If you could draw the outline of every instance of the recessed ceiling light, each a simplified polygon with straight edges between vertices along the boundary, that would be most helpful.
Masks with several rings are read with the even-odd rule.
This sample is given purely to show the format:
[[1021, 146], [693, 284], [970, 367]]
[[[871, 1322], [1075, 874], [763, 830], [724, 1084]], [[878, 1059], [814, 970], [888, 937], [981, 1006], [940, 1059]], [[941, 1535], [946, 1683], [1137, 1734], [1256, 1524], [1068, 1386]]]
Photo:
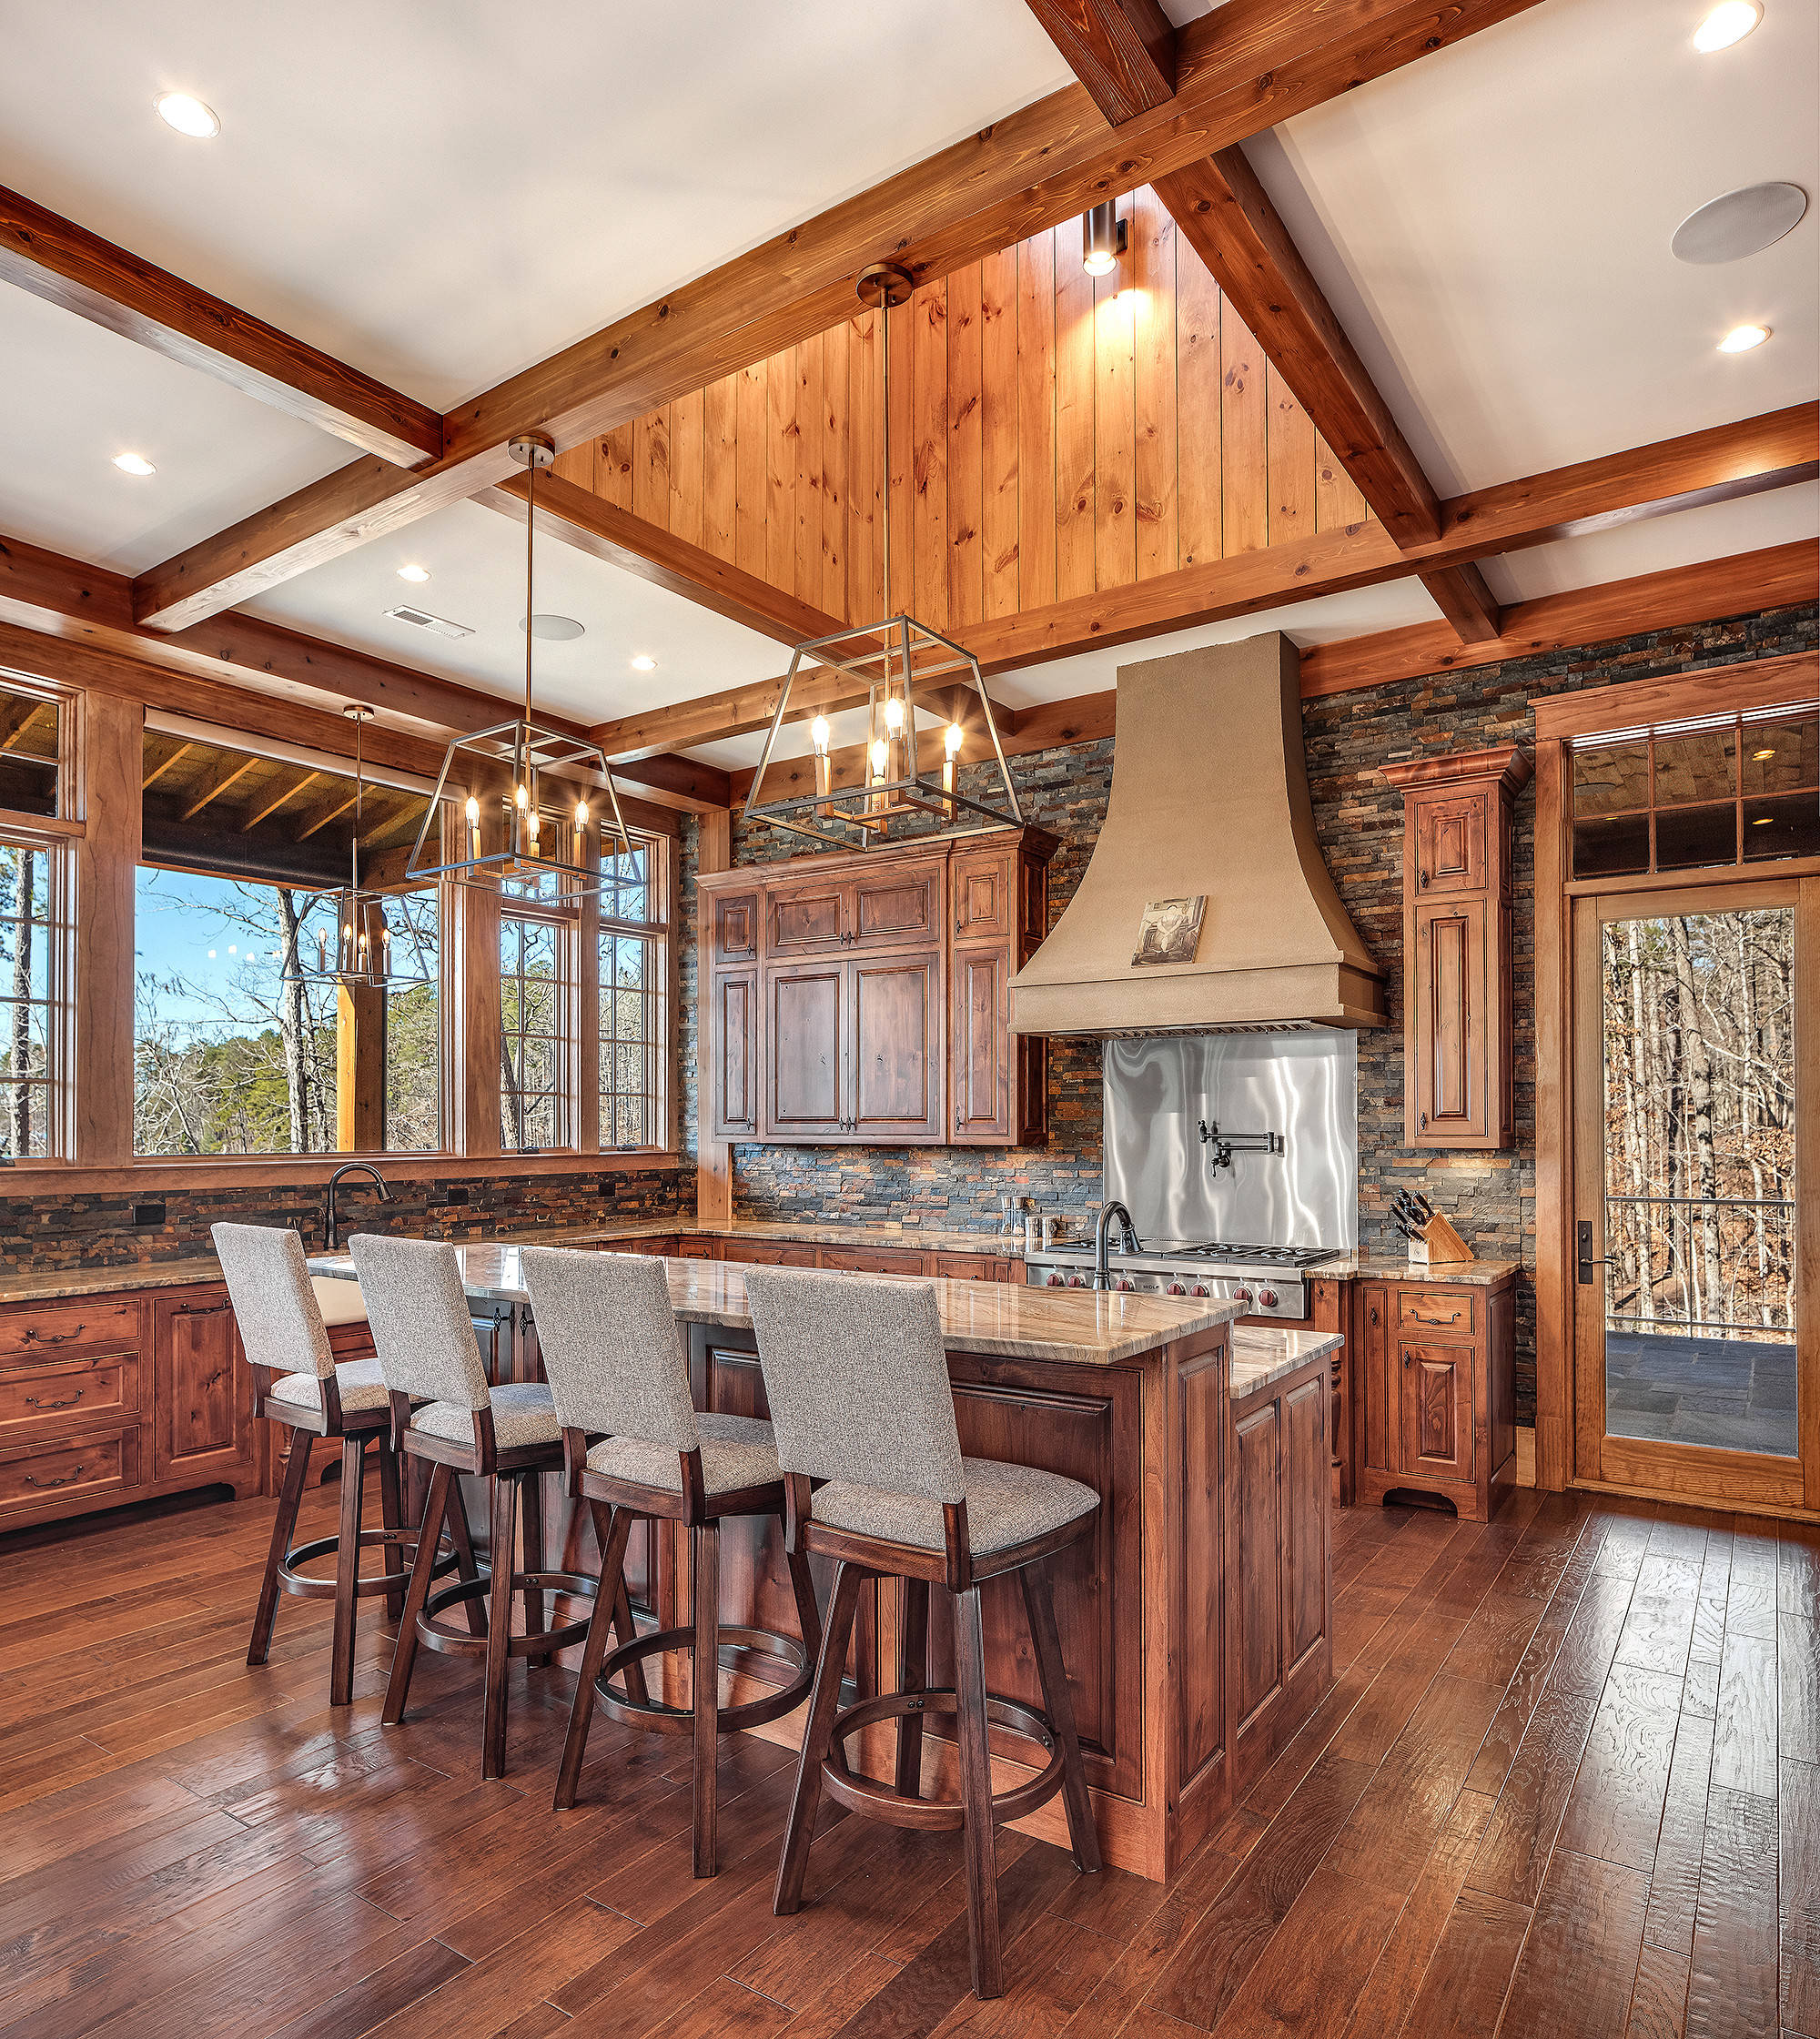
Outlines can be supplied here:
[[[538, 639], [551, 641], [571, 641], [584, 636], [584, 626], [574, 619], [552, 613], [539, 613], [530, 619], [531, 633]], [[521, 631], [526, 628], [525, 620], [521, 619], [519, 626]]]
[[420, 584], [426, 582], [431, 578], [430, 570], [420, 565], [413, 563], [401, 566], [397, 570], [399, 577], [411, 583]]
[[139, 477], [148, 477], [156, 472], [155, 465], [136, 452], [125, 452], [114, 457], [113, 463], [119, 469], [128, 474]]
[[1718, 350], [1729, 354], [1736, 354], [1751, 350], [1763, 344], [1771, 335], [1771, 329], [1764, 326], [1750, 324], [1734, 328], [1718, 344]]
[[155, 103], [159, 115], [172, 128], [192, 138], [214, 138], [220, 132], [220, 123], [213, 109], [195, 96], [180, 92], [168, 92], [159, 96]]
[[1807, 209], [1807, 195], [1799, 186], [1778, 180], [1734, 189], [1707, 202], [1683, 219], [1671, 237], [1671, 252], [1678, 260], [1702, 266], [1714, 266], [1743, 258], [1774, 244], [1799, 224]]
[[633, 670], [642, 672], [648, 672], [655, 670], [657, 661], [648, 655], [640, 654], [631, 658], [630, 664]]
[[1755, 0], [1721, 0], [1703, 20], [1694, 37], [1694, 47], [1703, 54], [1714, 53], [1734, 45], [1755, 28], [1762, 17], [1762, 9]]

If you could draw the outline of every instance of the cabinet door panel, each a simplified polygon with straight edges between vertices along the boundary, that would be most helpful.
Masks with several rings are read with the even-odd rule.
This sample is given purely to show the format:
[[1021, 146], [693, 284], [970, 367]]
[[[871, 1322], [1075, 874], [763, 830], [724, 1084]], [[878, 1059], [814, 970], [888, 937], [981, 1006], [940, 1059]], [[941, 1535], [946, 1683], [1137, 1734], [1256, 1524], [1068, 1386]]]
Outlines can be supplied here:
[[1405, 1343], [1401, 1346], [1402, 1471], [1407, 1475], [1468, 1483], [1474, 1478], [1474, 1348], [1468, 1347]]
[[153, 1305], [153, 1479], [157, 1480], [215, 1469], [228, 1471], [246, 1455], [250, 1422], [250, 1374], [241, 1360], [232, 1306], [224, 1288], [181, 1299], [160, 1299]]
[[852, 885], [851, 942], [857, 947], [932, 945], [941, 941], [943, 863], [936, 861], [920, 864], [905, 864], [858, 878]]
[[713, 962], [717, 964], [738, 964], [757, 960], [759, 895], [754, 892], [737, 893], [717, 893], [713, 899]]
[[1008, 1031], [1008, 954], [1002, 948], [955, 953], [952, 970], [952, 1029], [949, 1046], [954, 1110], [951, 1132], [956, 1141], [1009, 1139], [1012, 1092], [1009, 1060], [1015, 1044]]
[[853, 1124], [859, 1136], [877, 1140], [943, 1137], [938, 1076], [941, 1065], [940, 964], [935, 957], [927, 956], [851, 963], [851, 1026], [854, 1045]]
[[1363, 1287], [1357, 1306], [1360, 1363], [1358, 1370], [1362, 1398], [1364, 1465], [1370, 1469], [1397, 1470], [1400, 1438], [1399, 1399], [1390, 1379], [1390, 1306], [1388, 1289], [1377, 1284]]
[[1283, 1592], [1283, 1440], [1280, 1402], [1273, 1398], [1235, 1422], [1233, 1477], [1237, 1572], [1233, 1608], [1237, 1621], [1234, 1658], [1237, 1733], [1241, 1738], [1253, 1717], [1278, 1692], [1286, 1675]]
[[828, 880], [821, 880], [776, 888], [768, 893], [770, 956], [819, 953], [840, 948], [851, 924], [848, 884]]
[[764, 1134], [784, 1136], [838, 1135], [846, 1117], [844, 965], [831, 963], [772, 970], [767, 973], [767, 1031], [769, 1042]]
[[757, 984], [755, 972], [717, 973], [713, 981], [713, 1008], [711, 1026], [713, 1126], [716, 1138], [751, 1137], [756, 1133], [759, 1087]]
[[1012, 891], [1017, 860], [1005, 853], [971, 853], [954, 856], [951, 866], [954, 934], [956, 942], [1009, 938], [1013, 910]]
[[1414, 916], [1416, 964], [1412, 980], [1417, 999], [1410, 1144], [1435, 1146], [1483, 1143], [1491, 1136], [1486, 1066], [1486, 907], [1483, 899], [1462, 899], [1450, 903], [1419, 906]]
[[1416, 803], [1417, 883], [1419, 898], [1482, 891], [1486, 883], [1486, 843], [1487, 794], [1481, 793], [1419, 798]]

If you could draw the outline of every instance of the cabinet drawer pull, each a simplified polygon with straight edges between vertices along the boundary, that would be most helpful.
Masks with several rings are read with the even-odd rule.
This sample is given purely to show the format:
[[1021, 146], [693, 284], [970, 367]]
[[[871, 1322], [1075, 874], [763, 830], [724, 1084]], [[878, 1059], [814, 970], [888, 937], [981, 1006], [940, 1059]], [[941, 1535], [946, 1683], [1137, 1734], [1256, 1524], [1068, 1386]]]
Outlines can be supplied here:
[[56, 1347], [79, 1337], [86, 1327], [79, 1322], [68, 1333], [51, 1335], [43, 1334], [35, 1327], [26, 1327], [22, 1335], [22, 1342], [50, 1347]]
[[59, 1409], [75, 1406], [82, 1398], [84, 1390], [78, 1388], [73, 1397], [54, 1400], [44, 1400], [38, 1398], [27, 1397], [24, 1398], [27, 1407], [48, 1410]]
[[59, 1479], [39, 1480], [29, 1475], [25, 1476], [24, 1485], [40, 1490], [54, 1489], [76, 1483], [79, 1479], [85, 1469], [84, 1466], [78, 1464], [68, 1477]]

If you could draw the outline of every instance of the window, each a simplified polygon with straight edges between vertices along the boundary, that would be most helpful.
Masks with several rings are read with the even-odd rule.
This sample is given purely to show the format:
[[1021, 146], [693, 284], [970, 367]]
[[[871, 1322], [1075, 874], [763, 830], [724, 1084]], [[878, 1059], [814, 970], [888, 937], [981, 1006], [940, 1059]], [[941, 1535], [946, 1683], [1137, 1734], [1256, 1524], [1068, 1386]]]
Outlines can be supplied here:
[[21, 842], [0, 840], [0, 1010], [5, 1014], [0, 1032], [0, 1154], [15, 1161], [50, 1156], [59, 1145], [53, 1136], [56, 1098], [57, 1005], [54, 996], [65, 923], [61, 908], [58, 866], [48, 849]]
[[21, 814], [53, 816], [57, 813], [62, 708], [55, 697], [9, 683], [0, 686], [0, 809]]
[[[369, 782], [358, 799], [352, 776], [304, 760], [264, 756], [148, 727], [144, 742], [143, 858], [136, 886], [135, 995], [135, 1151], [144, 1155], [286, 1154], [433, 1150], [441, 1145], [438, 895], [383, 891], [399, 878], [423, 812], [423, 794]], [[380, 891], [394, 984], [347, 990], [329, 974], [337, 949], [339, 890], [348, 880], [358, 826], [362, 885]], [[340, 1072], [349, 1066], [372, 1078], [341, 1087]]]
[[667, 1143], [668, 947], [665, 838], [634, 836], [629, 853], [614, 855], [603, 843], [598, 948], [600, 1146], [603, 1150], [664, 1146]]
[[528, 904], [507, 893], [500, 910], [501, 1143], [507, 1152], [535, 1152], [572, 1146], [570, 1022], [574, 999], [578, 910]]
[[1754, 864], [1820, 854], [1820, 716], [1813, 706], [1787, 706], [1694, 719], [1578, 740], [1572, 752], [1572, 867], [1575, 879]]

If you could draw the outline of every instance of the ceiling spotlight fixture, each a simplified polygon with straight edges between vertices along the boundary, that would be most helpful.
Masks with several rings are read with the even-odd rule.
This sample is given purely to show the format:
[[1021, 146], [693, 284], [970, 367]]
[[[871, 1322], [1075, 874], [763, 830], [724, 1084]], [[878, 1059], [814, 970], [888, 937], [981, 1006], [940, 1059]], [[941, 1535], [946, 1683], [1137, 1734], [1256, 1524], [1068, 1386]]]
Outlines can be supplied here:
[[1757, 324], [1747, 324], [1733, 328], [1718, 344], [1718, 351], [1728, 354], [1737, 354], [1749, 351], [1762, 345], [1771, 335], [1771, 328]]
[[1098, 276], [1111, 273], [1127, 248], [1127, 223], [1117, 216], [1117, 201], [1108, 200], [1094, 207], [1083, 218], [1083, 267], [1089, 275]]
[[1680, 261], [1701, 266], [1714, 266], [1743, 258], [1774, 244], [1799, 224], [1807, 209], [1807, 195], [1800, 186], [1777, 181], [1740, 187], [1712, 199], [1691, 213], [1677, 227], [1671, 239], [1671, 252]]
[[[882, 494], [879, 558], [883, 563], [884, 620], [842, 630], [798, 646], [793, 655], [743, 811], [743, 816], [839, 848], [869, 848], [883, 843], [895, 822], [932, 816], [947, 825], [926, 831], [928, 840], [1021, 826], [1023, 816], [976, 656], [912, 617], [891, 611], [890, 490]], [[763, 800], [765, 779], [798, 677], [805, 667], [821, 667], [823, 680], [838, 673], [854, 696], [864, 691], [868, 708], [864, 759], [852, 783], [835, 786], [828, 718], [818, 714], [812, 722], [814, 792]], [[890, 475], [889, 312], [909, 301], [914, 285], [908, 271], [896, 264], [877, 264], [863, 271], [856, 285], [861, 302], [879, 313], [882, 472]], [[991, 755], [979, 758], [981, 769], [996, 763], [998, 784], [961, 792], [955, 781], [966, 732], [958, 718], [975, 696]], [[932, 714], [925, 688], [945, 681], [947, 726], [938, 779], [916, 718]]]
[[1755, 0], [1722, 0], [1704, 17], [1694, 36], [1694, 48], [1704, 54], [1712, 54], [1735, 45], [1757, 26], [1762, 17], [1762, 9]]
[[648, 655], [641, 654], [632, 657], [630, 661], [632, 669], [641, 672], [649, 672], [655, 670], [657, 661]]
[[158, 96], [155, 103], [157, 111], [166, 123], [177, 131], [193, 138], [213, 138], [219, 135], [220, 122], [214, 110], [199, 99], [186, 93], [172, 91]]
[[[573, 641], [585, 634], [584, 626], [574, 619], [552, 613], [531, 615], [529, 625], [531, 635], [543, 641], [560, 642]], [[522, 632], [526, 628], [526, 620], [521, 617], [519, 627]]]
[[400, 567], [397, 570], [398, 577], [414, 584], [420, 584], [429, 581], [431, 577], [430, 570], [419, 564], [411, 563]]
[[[407, 879], [447, 877], [456, 883], [496, 887], [503, 883], [546, 904], [576, 902], [599, 876], [593, 850], [613, 856], [630, 853], [631, 844], [606, 756], [598, 744], [533, 721], [534, 643], [539, 638], [579, 638], [583, 628], [571, 619], [539, 614], [534, 601], [536, 479], [556, 457], [552, 439], [536, 432], [511, 439], [507, 451], [527, 471], [525, 607], [520, 626], [526, 637], [522, 712], [514, 719], [456, 739], [448, 746], [433, 796], [406, 864]], [[451, 789], [467, 789], [461, 813], [442, 827], [443, 795]], [[553, 775], [561, 806], [547, 816], [539, 776]], [[597, 828], [589, 805], [595, 787], [604, 788], [604, 813]]]
[[115, 456], [112, 464], [124, 472], [137, 477], [149, 477], [157, 471], [154, 464], [136, 452], [128, 451]]

